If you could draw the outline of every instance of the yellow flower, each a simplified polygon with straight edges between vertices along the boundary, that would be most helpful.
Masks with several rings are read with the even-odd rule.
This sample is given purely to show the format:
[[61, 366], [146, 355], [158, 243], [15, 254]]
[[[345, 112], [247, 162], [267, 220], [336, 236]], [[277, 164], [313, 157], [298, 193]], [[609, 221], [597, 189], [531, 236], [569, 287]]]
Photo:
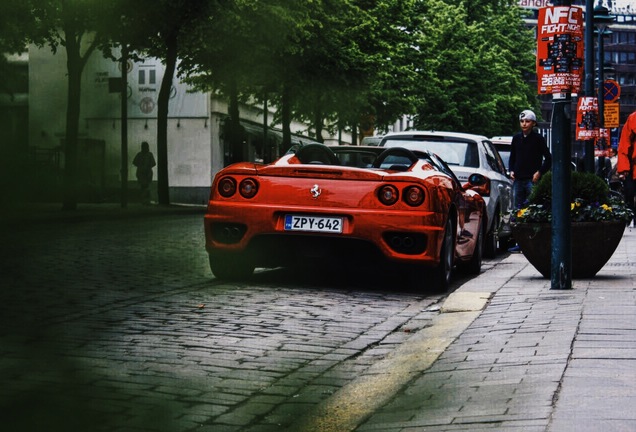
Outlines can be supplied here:
[[612, 211], [612, 207], [611, 207], [606, 204], [604, 204], [600, 207], [602, 207], [604, 211], [610, 212]]
[[525, 213], [526, 213], [528, 209], [527, 208], [523, 208], [523, 209], [518, 210], [517, 214], [517, 218], [523, 218]]
[[581, 205], [581, 203], [579, 202], [573, 202], [575, 203], [571, 203], [571, 211], [576, 209], [580, 207]]

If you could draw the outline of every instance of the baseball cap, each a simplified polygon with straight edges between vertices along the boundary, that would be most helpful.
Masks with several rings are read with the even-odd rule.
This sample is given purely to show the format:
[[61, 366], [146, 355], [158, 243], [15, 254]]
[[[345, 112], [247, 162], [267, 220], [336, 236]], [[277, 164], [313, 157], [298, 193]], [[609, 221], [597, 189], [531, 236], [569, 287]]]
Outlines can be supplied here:
[[534, 112], [530, 110], [525, 110], [521, 112], [519, 116], [519, 120], [529, 120], [537, 122], [536, 121], [536, 116]]

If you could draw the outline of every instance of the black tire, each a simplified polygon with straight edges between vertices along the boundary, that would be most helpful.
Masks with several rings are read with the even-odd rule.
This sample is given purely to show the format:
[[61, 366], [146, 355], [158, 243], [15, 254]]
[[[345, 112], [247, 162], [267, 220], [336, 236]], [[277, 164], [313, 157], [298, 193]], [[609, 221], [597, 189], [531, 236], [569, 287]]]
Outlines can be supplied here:
[[215, 277], [222, 280], [234, 281], [248, 279], [253, 273], [255, 266], [243, 254], [229, 253], [209, 253], [209, 262], [210, 268]]
[[437, 267], [430, 272], [430, 287], [435, 292], [442, 293], [447, 291], [449, 287], [454, 263], [454, 227], [452, 221], [448, 220], [446, 224], [440, 255], [440, 261]]
[[485, 257], [490, 258], [494, 258], [499, 250], [499, 241], [497, 233], [500, 228], [501, 222], [501, 216], [498, 208], [495, 213], [494, 218], [491, 229], [486, 235], [484, 241], [484, 249], [483, 253]]
[[482, 222], [476, 241], [475, 250], [470, 260], [462, 264], [462, 269], [467, 273], [472, 275], [476, 275], [480, 274], [481, 270], [483, 254], [483, 243], [486, 232], [486, 225]]

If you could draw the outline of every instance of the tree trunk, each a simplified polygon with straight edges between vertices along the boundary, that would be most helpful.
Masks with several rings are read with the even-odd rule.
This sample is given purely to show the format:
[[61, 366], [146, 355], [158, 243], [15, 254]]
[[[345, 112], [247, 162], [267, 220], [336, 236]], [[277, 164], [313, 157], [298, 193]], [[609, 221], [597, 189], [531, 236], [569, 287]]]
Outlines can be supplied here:
[[314, 110], [314, 124], [316, 139], [317, 142], [324, 143], [324, 139], [322, 135], [323, 125], [322, 111], [321, 111], [319, 103], [316, 103]]
[[65, 165], [63, 177], [63, 199], [62, 206], [63, 210], [75, 210], [77, 206], [78, 196], [77, 197], [78, 181], [77, 175], [78, 169], [78, 163], [79, 122], [81, 103], [81, 82], [82, 72], [87, 60], [97, 46], [96, 39], [91, 43], [82, 58], [81, 51], [81, 43], [84, 32], [76, 30], [72, 21], [64, 23], [65, 44], [67, 56], [67, 67], [68, 79], [66, 125], [66, 134], [64, 147], [65, 159]]
[[264, 163], [270, 163], [272, 160], [271, 149], [269, 145], [268, 134], [268, 96], [267, 92], [264, 92], [263, 97], [263, 138], [262, 155]]
[[284, 85], [283, 90], [282, 96], [281, 119], [283, 131], [282, 149], [281, 153], [284, 154], [290, 149], [291, 145], [291, 127], [290, 127], [292, 118], [291, 117], [291, 97], [290, 92], [288, 86]]
[[228, 126], [230, 147], [231, 151], [231, 162], [234, 163], [244, 161], [245, 159], [243, 152], [243, 140], [244, 136], [242, 127], [240, 123], [240, 114], [238, 96], [238, 90], [236, 81], [232, 80], [229, 84], [229, 107], [228, 105], [229, 122]]
[[166, 206], [170, 204], [168, 170], [168, 145], [167, 134], [170, 92], [176, 68], [177, 56], [177, 37], [176, 32], [168, 37], [166, 41], [168, 50], [167, 51], [165, 71], [162, 81], [158, 98], [157, 131], [157, 171], [158, 193], [158, 203]]
[[78, 147], [79, 120], [80, 106], [81, 71], [79, 67], [79, 53], [75, 52], [71, 46], [67, 46], [68, 85], [66, 123], [66, 133], [64, 149], [65, 158], [63, 205], [63, 210], [75, 210], [77, 207], [77, 185]]
[[128, 58], [128, 48], [126, 44], [122, 45], [121, 58], [121, 90], [120, 95], [121, 101], [121, 207], [126, 209], [128, 201], [128, 131], [127, 118], [128, 114], [127, 107], [127, 76], [128, 70], [127, 66]]

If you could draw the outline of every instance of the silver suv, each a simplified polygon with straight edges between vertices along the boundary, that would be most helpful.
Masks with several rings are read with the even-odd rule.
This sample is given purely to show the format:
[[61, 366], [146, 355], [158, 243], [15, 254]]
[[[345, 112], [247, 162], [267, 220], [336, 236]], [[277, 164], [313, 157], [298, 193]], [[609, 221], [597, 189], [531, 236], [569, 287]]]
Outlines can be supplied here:
[[473, 174], [483, 175], [484, 186], [480, 192], [487, 205], [487, 235], [484, 245], [484, 255], [491, 257], [495, 256], [496, 252], [507, 248], [511, 234], [508, 217], [512, 208], [512, 182], [507, 173], [507, 168], [491, 140], [484, 136], [463, 133], [432, 131], [406, 131], [389, 133], [383, 137], [380, 143], [380, 147], [402, 147], [413, 150], [426, 150], [436, 154], [446, 162], [462, 183], [467, 182], [469, 177]]

